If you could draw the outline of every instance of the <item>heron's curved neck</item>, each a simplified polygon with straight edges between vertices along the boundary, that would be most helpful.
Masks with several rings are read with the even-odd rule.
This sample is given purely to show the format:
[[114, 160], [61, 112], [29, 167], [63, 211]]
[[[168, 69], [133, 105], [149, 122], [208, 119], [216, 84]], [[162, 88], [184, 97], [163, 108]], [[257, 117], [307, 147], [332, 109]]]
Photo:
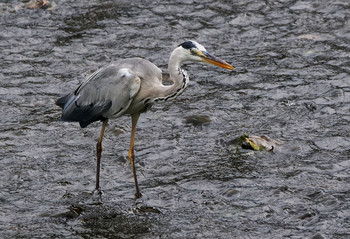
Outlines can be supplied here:
[[164, 91], [162, 92], [162, 96], [156, 99], [155, 98], [155, 102], [164, 101], [166, 101], [174, 99], [178, 96], [183, 93], [183, 92], [186, 88], [189, 82], [189, 78], [187, 73], [185, 70], [181, 69], [181, 65], [183, 61], [183, 60], [180, 53], [176, 48], [172, 53], [169, 60], [168, 67], [168, 71], [170, 75], [170, 79], [173, 83], [172, 85], [168, 86], [164, 86]]

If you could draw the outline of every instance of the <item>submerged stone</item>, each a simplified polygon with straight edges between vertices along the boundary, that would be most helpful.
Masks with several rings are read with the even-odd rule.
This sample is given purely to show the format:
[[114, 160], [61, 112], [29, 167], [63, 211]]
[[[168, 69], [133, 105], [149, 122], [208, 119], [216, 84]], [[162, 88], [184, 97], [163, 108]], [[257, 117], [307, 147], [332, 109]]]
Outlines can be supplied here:
[[187, 124], [191, 124], [195, 126], [200, 126], [204, 124], [209, 123], [212, 121], [210, 117], [206, 115], [192, 115], [194, 116], [190, 116], [186, 117], [185, 123]]

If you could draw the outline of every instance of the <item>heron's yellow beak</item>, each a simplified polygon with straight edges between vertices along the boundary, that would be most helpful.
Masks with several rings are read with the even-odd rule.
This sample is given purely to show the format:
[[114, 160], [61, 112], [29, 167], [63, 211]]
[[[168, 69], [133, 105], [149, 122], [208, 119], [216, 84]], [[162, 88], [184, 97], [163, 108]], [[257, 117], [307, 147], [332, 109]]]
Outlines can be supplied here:
[[218, 66], [224, 68], [231, 70], [232, 70], [235, 68], [226, 62], [217, 57], [216, 57], [205, 51], [197, 51], [195, 52], [200, 58], [201, 56], [202, 61]]

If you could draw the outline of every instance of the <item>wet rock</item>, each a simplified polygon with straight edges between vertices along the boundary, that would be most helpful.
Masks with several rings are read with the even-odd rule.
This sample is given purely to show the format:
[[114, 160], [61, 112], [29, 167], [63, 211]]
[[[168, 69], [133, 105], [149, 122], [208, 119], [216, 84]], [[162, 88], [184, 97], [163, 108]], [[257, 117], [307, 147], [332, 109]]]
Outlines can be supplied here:
[[316, 213], [312, 213], [308, 212], [304, 214], [299, 217], [299, 219], [303, 220], [308, 219], [316, 215], [314, 214]]
[[223, 195], [229, 198], [233, 197], [238, 194], [239, 194], [239, 190], [235, 189], [231, 189], [227, 190], [227, 191], [223, 193]]
[[125, 130], [119, 127], [115, 127], [117, 128], [110, 129], [109, 132], [115, 136], [117, 136], [125, 133]]
[[210, 123], [212, 121], [210, 117], [206, 115], [192, 115], [194, 116], [190, 116], [186, 117], [185, 123], [187, 124], [191, 124], [195, 126], [200, 126], [204, 124]]
[[135, 213], [156, 213], [158, 214], [162, 212], [156, 208], [148, 206], [139, 206], [141, 207], [134, 208], [133, 211]]
[[239, 144], [242, 148], [247, 149], [249, 149], [259, 151], [265, 150], [272, 151], [276, 150], [277, 148], [283, 144], [283, 142], [269, 138], [269, 137], [264, 135], [262, 136], [247, 136], [245, 134], [235, 140], [237, 144]]
[[25, 4], [25, 6], [26, 8], [31, 9], [41, 8], [42, 9], [52, 10], [55, 5], [55, 3], [53, 2], [51, 2], [47, 0], [32, 0]]
[[24, 8], [29, 9], [38, 9], [38, 8], [47, 10], [51, 10], [55, 8], [56, 7], [56, 3], [52, 1], [51, 3], [49, 0], [31, 0], [25, 3], [19, 4], [14, 7], [14, 10], [17, 11]]

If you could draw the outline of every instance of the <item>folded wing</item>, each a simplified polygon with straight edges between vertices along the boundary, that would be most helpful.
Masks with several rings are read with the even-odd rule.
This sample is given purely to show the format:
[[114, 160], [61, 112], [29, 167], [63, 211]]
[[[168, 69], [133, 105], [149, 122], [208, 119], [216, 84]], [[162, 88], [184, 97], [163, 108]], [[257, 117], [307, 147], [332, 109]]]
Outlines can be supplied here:
[[80, 126], [83, 128], [95, 121], [102, 120], [123, 115], [130, 105], [133, 99], [140, 89], [141, 80], [127, 68], [122, 68], [115, 64], [110, 64], [93, 73], [90, 77], [73, 92], [60, 98], [55, 103], [63, 109], [61, 119], [63, 121], [72, 121], [79, 122]]

